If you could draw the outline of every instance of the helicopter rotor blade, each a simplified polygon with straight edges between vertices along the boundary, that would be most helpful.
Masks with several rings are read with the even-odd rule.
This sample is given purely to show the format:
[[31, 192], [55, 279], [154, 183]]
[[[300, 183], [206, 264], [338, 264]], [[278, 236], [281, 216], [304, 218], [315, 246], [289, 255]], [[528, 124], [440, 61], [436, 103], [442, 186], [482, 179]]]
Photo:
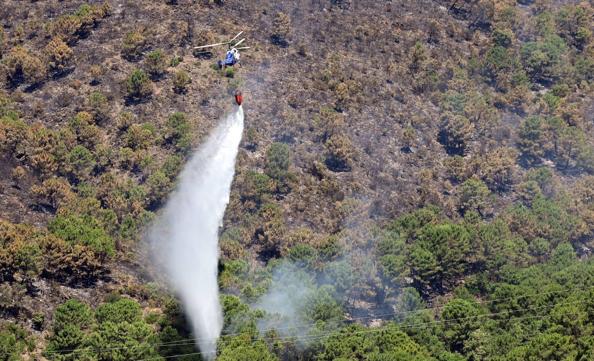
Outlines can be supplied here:
[[236, 36], [227, 42], [227, 43], [231, 43], [239, 37], [243, 32], [244, 31], [240, 31]]
[[244, 38], [242, 39], [233, 45], [232, 46], [232, 47], [236, 47], [242, 43], [247, 39]]
[[223, 43], [218, 43], [206, 45], [194, 47], [194, 49], [200, 49], [214, 47], [229, 44], [226, 42], [221, 42]]

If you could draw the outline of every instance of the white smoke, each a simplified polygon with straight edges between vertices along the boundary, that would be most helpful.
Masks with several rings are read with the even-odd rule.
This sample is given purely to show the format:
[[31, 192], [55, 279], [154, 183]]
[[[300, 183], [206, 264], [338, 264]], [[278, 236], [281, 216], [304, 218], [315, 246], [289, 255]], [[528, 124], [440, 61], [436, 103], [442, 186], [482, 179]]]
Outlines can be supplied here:
[[242, 135], [244, 117], [242, 107], [238, 107], [237, 111], [229, 115], [210, 135], [206, 141], [195, 153], [182, 171], [177, 188], [168, 201], [162, 215], [154, 226], [149, 236], [158, 261], [162, 263], [167, 276], [182, 302], [192, 324], [194, 333], [201, 351], [207, 359], [214, 359], [216, 352], [216, 343], [222, 328], [222, 312], [219, 300], [219, 292], [217, 280], [218, 252], [218, 233], [229, 198], [230, 187], [233, 179], [238, 148]]

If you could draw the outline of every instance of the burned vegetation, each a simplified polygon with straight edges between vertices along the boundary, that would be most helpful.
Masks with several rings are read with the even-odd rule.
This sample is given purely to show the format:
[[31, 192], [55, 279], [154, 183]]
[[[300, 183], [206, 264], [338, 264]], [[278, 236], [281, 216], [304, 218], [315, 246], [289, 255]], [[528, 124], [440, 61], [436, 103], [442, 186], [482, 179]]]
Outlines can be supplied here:
[[[190, 153], [233, 105], [232, 96], [238, 88], [243, 92], [246, 124], [228, 208], [221, 230], [219, 280], [226, 323], [217, 350], [218, 360], [591, 360], [594, 356], [593, 276], [594, 198], [594, 9], [587, 1], [520, 0], [324, 1], [108, 1], [5, 0], [0, 9], [0, 220], [0, 359], [63, 360], [207, 359], [195, 347], [180, 304], [155, 273], [142, 242], [143, 231], [161, 209]], [[223, 53], [197, 54], [193, 47], [228, 39], [241, 30], [250, 35], [251, 49], [242, 54], [241, 65], [220, 70], [216, 63]], [[257, 308], [273, 292], [294, 295], [290, 318], [283, 309]]]

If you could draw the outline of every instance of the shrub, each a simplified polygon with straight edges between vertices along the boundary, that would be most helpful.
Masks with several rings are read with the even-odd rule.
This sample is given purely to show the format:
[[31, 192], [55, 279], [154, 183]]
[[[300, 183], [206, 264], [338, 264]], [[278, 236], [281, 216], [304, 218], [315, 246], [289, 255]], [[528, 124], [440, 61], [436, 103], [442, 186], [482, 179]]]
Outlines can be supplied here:
[[104, 304], [98, 307], [96, 311], [96, 318], [99, 323], [109, 322], [118, 323], [124, 322], [133, 323], [141, 320], [142, 312], [139, 304], [134, 300], [127, 298], [121, 298], [113, 302]]
[[92, 327], [94, 323], [94, 315], [92, 309], [85, 304], [75, 299], [70, 299], [56, 308], [53, 318], [53, 328], [56, 332], [64, 329], [68, 326], [74, 326], [81, 329], [88, 329]]
[[102, 94], [102, 93], [98, 91], [94, 91], [89, 95], [88, 102], [90, 108], [93, 114], [96, 121], [99, 122], [107, 119], [109, 112], [109, 104], [106, 96]]
[[142, 124], [134, 124], [129, 127], [124, 137], [127, 146], [133, 149], [145, 149], [154, 144], [156, 139], [157, 133], [155, 128], [152, 124], [148, 123], [144, 123]]
[[77, 140], [86, 147], [90, 149], [94, 149], [96, 144], [101, 140], [101, 129], [93, 123], [93, 117], [90, 113], [86, 112], [79, 112], [75, 117], [70, 120], [68, 124], [69, 128], [75, 135]]
[[91, 85], [96, 85], [100, 83], [101, 82], [101, 78], [104, 74], [105, 72], [105, 68], [101, 65], [97, 64], [90, 66], [89, 73], [91, 77]]
[[67, 163], [67, 167], [71, 175], [77, 179], [80, 180], [87, 178], [90, 173], [93, 169], [95, 167], [96, 161], [94, 156], [88, 149], [81, 145], [76, 145], [68, 154], [66, 158]]
[[[444, 308], [441, 316], [444, 322], [444, 334], [447, 342], [453, 351], [461, 352], [467, 340], [473, 331], [481, 327], [481, 321], [478, 317], [483, 313], [475, 302], [463, 299], [453, 299], [446, 304]], [[457, 322], [450, 322], [455, 319]]]
[[167, 157], [164, 162], [162, 167], [161, 168], [167, 177], [171, 179], [174, 179], [177, 175], [181, 169], [182, 164], [183, 162], [182, 158], [178, 155], [173, 154]]
[[71, 63], [73, 56], [73, 52], [71, 48], [63, 41], [59, 38], [55, 37], [47, 44], [44, 50], [50, 72], [58, 74], [64, 71]]
[[58, 131], [45, 128], [39, 124], [35, 124], [27, 129], [27, 134], [25, 144], [25, 149], [26, 159], [30, 166], [39, 171], [45, 176], [52, 175], [56, 173], [64, 163], [65, 156], [70, 148], [74, 146], [76, 139], [70, 130], [65, 129]]
[[585, 80], [589, 81], [594, 79], [594, 59], [590, 56], [577, 56], [575, 61], [575, 65], [576, 75], [579, 80]]
[[14, 47], [3, 60], [4, 65], [6, 66], [8, 79], [12, 84], [17, 85], [21, 83], [25, 83], [32, 85], [39, 83], [46, 78], [46, 70], [39, 56], [21, 47]]
[[70, 185], [64, 178], [51, 178], [46, 180], [40, 185], [34, 185], [31, 190], [38, 204], [45, 204], [56, 210], [62, 205], [74, 199], [75, 197]]
[[16, 187], [20, 189], [20, 184], [27, 174], [27, 172], [24, 168], [20, 166], [16, 166], [16, 167], [12, 169], [10, 177]]
[[127, 33], [123, 41], [122, 48], [122, 54], [124, 58], [130, 61], [135, 61], [139, 59], [145, 46], [146, 40], [143, 34], [139, 31], [133, 31], [128, 33]]
[[179, 70], [175, 72], [173, 79], [173, 83], [174, 91], [177, 93], [185, 93], [188, 85], [191, 83], [191, 79], [187, 72], [183, 70]]
[[10, 323], [7, 325], [2, 325], [2, 329], [0, 331], [0, 360], [5, 361], [16, 361], [21, 360], [22, 354], [25, 349], [26, 343], [27, 343], [26, 332], [18, 326]]
[[62, 15], [52, 22], [49, 26], [49, 33], [54, 37], [58, 37], [64, 41], [69, 44], [75, 43], [78, 39], [78, 32], [82, 25], [82, 21], [78, 16], [74, 15]]
[[20, 282], [32, 280], [39, 275], [42, 269], [42, 252], [38, 244], [28, 239], [34, 235], [33, 231], [25, 226], [15, 226], [3, 220], [0, 224], [0, 243], [2, 247], [0, 251], [0, 279], [2, 282], [19, 280]]
[[179, 56], [176, 55], [172, 57], [169, 63], [169, 66], [173, 67], [177, 67], [183, 60], [184, 59], [180, 56]]
[[464, 226], [450, 223], [427, 225], [421, 229], [417, 239], [412, 246], [409, 252], [408, 259], [411, 269], [412, 277], [425, 293], [429, 289], [441, 292], [451, 288], [466, 269], [467, 259], [470, 254], [470, 234]]
[[483, 73], [492, 80], [496, 80], [497, 76], [504, 72], [508, 72], [515, 68], [516, 64], [516, 60], [510, 50], [500, 45], [495, 45], [488, 51], [483, 62]]
[[178, 152], [186, 152], [191, 148], [192, 136], [190, 125], [184, 113], [176, 112], [169, 116], [165, 126], [165, 133], [164, 138], [167, 143], [173, 144]]
[[563, 61], [563, 57], [567, 50], [567, 47], [563, 39], [556, 35], [550, 35], [540, 41], [536, 42], [529, 42], [524, 45], [521, 50], [521, 55], [524, 68], [534, 81], [548, 81], [557, 79], [561, 74], [560, 67]]
[[287, 144], [277, 142], [272, 144], [269, 148], [266, 154], [266, 158], [265, 171], [268, 176], [275, 180], [279, 182], [283, 182], [286, 178], [288, 173], [290, 152]]
[[149, 53], [145, 62], [146, 71], [154, 78], [159, 78], [164, 74], [168, 64], [167, 58], [162, 50], [158, 49]]
[[515, 170], [516, 151], [512, 148], [504, 147], [500, 147], [489, 153], [481, 160], [480, 169], [480, 177], [492, 191], [505, 191], [509, 189], [514, 180]]
[[497, 46], [500, 46], [506, 48], [510, 47], [513, 41], [514, 34], [512, 30], [507, 28], [501, 29], [502, 28], [498, 28], [493, 31], [492, 35], [492, 39], [493, 43]]
[[520, 125], [519, 134], [520, 139], [518, 145], [523, 154], [529, 162], [534, 163], [539, 162], [541, 157], [544, 156], [544, 151], [543, 142], [544, 132], [542, 128], [542, 118], [535, 116], [530, 116]]
[[408, 66], [411, 72], [415, 73], [421, 70], [425, 65], [428, 59], [427, 51], [425, 47], [421, 42], [417, 42], [414, 47], [411, 51], [410, 62]]
[[110, 15], [111, 9], [107, 2], [101, 5], [95, 5], [83, 4], [72, 14], [62, 15], [48, 25], [49, 32], [52, 36], [60, 38], [69, 44], [73, 44], [81, 37], [87, 36], [93, 27], [102, 19]]
[[126, 111], [120, 113], [117, 119], [117, 123], [116, 125], [119, 131], [125, 131], [133, 124], [134, 120], [134, 114], [130, 112]]
[[44, 258], [44, 263], [43, 276], [63, 282], [67, 282], [73, 285], [84, 284], [89, 285], [105, 272], [103, 255], [96, 253], [88, 247], [78, 244], [70, 244], [55, 236], [50, 235], [43, 238], [40, 242], [43, 250]]
[[148, 177], [146, 183], [148, 187], [149, 202], [158, 204], [164, 199], [170, 190], [172, 185], [171, 180], [167, 177], [165, 173], [161, 171], [156, 171]]
[[289, 16], [285, 13], [281, 12], [277, 12], [273, 20], [272, 29], [273, 29], [273, 33], [271, 37], [273, 44], [281, 46], [288, 46], [287, 38], [290, 32], [291, 22]]
[[477, 211], [484, 215], [488, 205], [488, 199], [490, 192], [485, 183], [477, 179], [471, 178], [462, 183], [458, 191], [459, 200], [458, 201], [460, 211], [463, 213], [470, 211]]
[[261, 220], [260, 226], [256, 229], [255, 238], [259, 244], [263, 246], [263, 251], [271, 255], [279, 254], [286, 229], [281, 208], [277, 205], [272, 203], [267, 203], [262, 206], [259, 213]]
[[48, 230], [72, 245], [80, 244], [88, 247], [98, 255], [101, 260], [111, 257], [115, 254], [115, 243], [107, 234], [96, 218], [90, 216], [70, 215], [59, 215], [48, 223]]
[[352, 166], [354, 152], [352, 144], [350, 140], [346, 135], [338, 134], [333, 134], [324, 145], [328, 151], [328, 154], [325, 163], [328, 168], [329, 169], [336, 172], [341, 172], [350, 171]]
[[81, 22], [81, 26], [79, 32], [82, 36], [86, 36], [92, 28], [96, 26], [100, 19], [110, 15], [111, 9], [109, 3], [105, 2], [101, 5], [96, 5], [84, 4], [80, 6], [77, 10], [74, 15], [78, 17]]
[[27, 125], [21, 120], [17, 118], [6, 116], [0, 117], [0, 149], [7, 154], [11, 154], [14, 156], [19, 156], [23, 154], [25, 150], [23, 145], [27, 136]]
[[243, 202], [253, 202], [253, 206], [257, 208], [262, 204], [265, 198], [266, 194], [273, 192], [274, 188], [274, 183], [268, 175], [249, 170], [241, 180], [238, 185], [240, 192], [241, 198]]
[[547, 92], [542, 98], [543, 101], [546, 105], [549, 114], [553, 112], [557, 109], [561, 102], [561, 99], [557, 96], [555, 95], [551, 92]]
[[469, 141], [473, 135], [474, 130], [474, 126], [464, 115], [456, 115], [448, 114], [445, 123], [440, 133], [440, 141], [445, 148], [448, 154], [453, 155], [464, 155]]
[[577, 5], [571, 5], [562, 7], [556, 17], [559, 34], [571, 44], [582, 51], [589, 43], [592, 37], [591, 25], [592, 11], [591, 7], [584, 4]]
[[235, 70], [233, 67], [228, 67], [226, 68], [225, 69], [225, 76], [229, 78], [234, 78]]
[[149, 78], [144, 71], [139, 69], [135, 69], [130, 75], [127, 80], [127, 88], [128, 96], [132, 98], [143, 98], [149, 96], [152, 92], [152, 86]]

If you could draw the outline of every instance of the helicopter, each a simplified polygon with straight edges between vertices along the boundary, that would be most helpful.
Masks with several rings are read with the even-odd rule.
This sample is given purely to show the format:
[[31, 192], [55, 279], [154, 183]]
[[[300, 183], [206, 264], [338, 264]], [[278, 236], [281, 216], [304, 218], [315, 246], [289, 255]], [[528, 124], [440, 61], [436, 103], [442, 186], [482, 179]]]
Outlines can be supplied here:
[[212, 54], [210, 49], [218, 46], [222, 46], [227, 45], [228, 47], [224, 60], [219, 60], [218, 65], [220, 69], [238, 64], [240, 60], [240, 50], [245, 50], [251, 48], [248, 46], [239, 47], [246, 39], [244, 38], [237, 40], [243, 33], [243, 31], [241, 31], [231, 39], [227, 41], [213, 44], [210, 44], [194, 47], [194, 53], [198, 55], [204, 55], [211, 56]]

